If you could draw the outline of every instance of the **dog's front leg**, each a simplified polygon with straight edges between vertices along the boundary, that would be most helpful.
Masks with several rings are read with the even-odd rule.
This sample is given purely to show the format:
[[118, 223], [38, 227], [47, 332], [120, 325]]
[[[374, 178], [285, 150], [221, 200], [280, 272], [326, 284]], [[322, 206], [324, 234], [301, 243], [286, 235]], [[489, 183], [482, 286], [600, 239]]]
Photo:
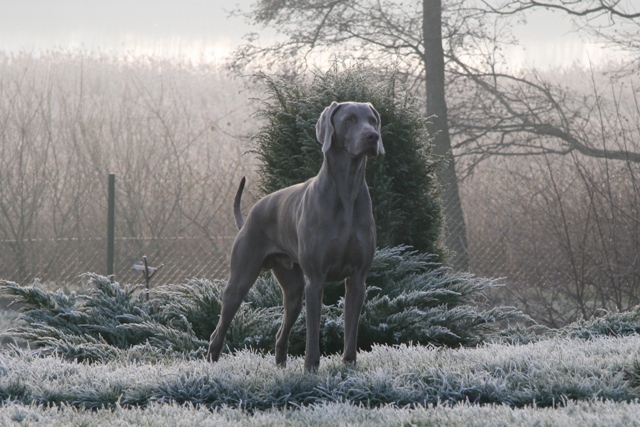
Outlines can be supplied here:
[[277, 265], [271, 270], [280, 284], [283, 294], [284, 315], [281, 326], [276, 336], [275, 357], [277, 365], [282, 367], [286, 366], [287, 357], [290, 333], [301, 311], [303, 303], [305, 280], [301, 269], [298, 264], [294, 264], [291, 269], [281, 265]]
[[323, 281], [318, 279], [309, 279], [306, 285], [305, 290], [306, 324], [307, 328], [306, 337], [305, 364], [304, 362], [305, 371], [310, 372], [315, 372], [318, 370], [320, 358], [320, 330], [323, 292]]
[[344, 346], [343, 361], [346, 363], [355, 363], [357, 350], [358, 324], [365, 298], [366, 291], [365, 287], [364, 276], [360, 275], [355, 275], [345, 279], [344, 336]]

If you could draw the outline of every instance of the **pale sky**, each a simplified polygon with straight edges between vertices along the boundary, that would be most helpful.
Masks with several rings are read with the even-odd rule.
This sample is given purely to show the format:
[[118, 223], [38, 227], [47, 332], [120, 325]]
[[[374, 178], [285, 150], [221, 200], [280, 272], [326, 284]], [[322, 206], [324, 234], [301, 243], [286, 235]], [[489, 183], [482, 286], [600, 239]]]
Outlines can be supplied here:
[[252, 0], [242, 0], [223, 2], [219, 0], [0, 0], [0, 49], [13, 51], [20, 50], [33, 51], [68, 48], [137, 55], [151, 54], [173, 57], [189, 57], [197, 61], [202, 55], [208, 61], [225, 54], [241, 42], [242, 35], [251, 30], [240, 18], [228, 18], [228, 11], [234, 8], [237, 3], [250, 4]]
[[[188, 58], [195, 62], [216, 60], [223, 57], [242, 41], [242, 36], [248, 32], [260, 30], [247, 25], [242, 18], [228, 16], [228, 12], [239, 5], [247, 9], [254, 0], [230, 0], [226, 2], [219, 0], [0, 0], [0, 49], [7, 51], [44, 51], [58, 48], [87, 50], [135, 56], [152, 54], [177, 59]], [[605, 61], [607, 53], [583, 40], [573, 32], [570, 20], [561, 13], [543, 12], [529, 18], [527, 24], [516, 27], [513, 31], [520, 40], [521, 46], [508, 52], [509, 57], [515, 66], [557, 67], [569, 65], [574, 62]]]

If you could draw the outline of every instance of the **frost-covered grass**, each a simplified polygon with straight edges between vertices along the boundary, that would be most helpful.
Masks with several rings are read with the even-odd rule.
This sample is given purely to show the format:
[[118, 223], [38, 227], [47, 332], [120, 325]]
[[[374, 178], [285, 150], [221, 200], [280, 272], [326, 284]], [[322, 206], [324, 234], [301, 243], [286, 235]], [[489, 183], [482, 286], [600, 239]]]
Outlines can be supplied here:
[[[13, 310], [6, 310], [0, 308], [0, 334], [4, 334], [6, 331], [15, 326], [18, 319], [18, 313]], [[9, 336], [4, 335], [0, 335], [0, 345], [8, 343], [14, 340]]]
[[640, 336], [597, 337], [586, 340], [561, 334], [526, 345], [488, 344], [479, 347], [454, 349], [417, 346], [375, 346], [371, 352], [360, 352], [357, 368], [343, 367], [338, 356], [323, 358], [318, 375], [304, 374], [302, 358], [293, 358], [286, 369], [277, 369], [272, 356], [245, 350], [223, 356], [218, 364], [172, 357], [148, 360], [149, 349], [116, 350], [114, 359], [103, 363], [74, 362], [58, 357], [40, 357], [30, 350], [4, 351], [0, 356], [0, 425], [90, 425], [94, 426], [137, 425], [263, 426], [410, 425], [467, 426], [560, 425], [567, 426], [640, 425]]
[[192, 407], [173, 404], [169, 405], [153, 404], [146, 408], [135, 408], [128, 410], [118, 407], [111, 410], [87, 411], [64, 405], [57, 407], [28, 406], [9, 404], [0, 409], [0, 424], [4, 426], [49, 425], [67, 425], [116, 426], [132, 425], [153, 427], [162, 425], [215, 427], [254, 426], [370, 426], [505, 426], [562, 426], [567, 427], [640, 426], [640, 405], [636, 403], [620, 403], [608, 401], [568, 402], [566, 406], [555, 409], [534, 407], [512, 408], [505, 406], [479, 406], [462, 404], [451, 407], [446, 406], [409, 408], [396, 408], [388, 406], [373, 409], [342, 403], [323, 404], [297, 409], [251, 413], [231, 408], [222, 408], [212, 412], [202, 407]]
[[143, 363], [137, 360], [135, 352], [123, 349], [114, 360], [104, 363], [76, 363], [53, 357], [36, 357], [28, 351], [3, 354], [0, 370], [0, 397], [3, 401], [32, 405], [68, 405], [79, 408], [98, 408], [109, 409], [143, 407], [158, 403], [202, 405], [209, 409], [236, 408], [252, 412], [342, 403], [381, 409], [389, 405], [400, 408], [433, 404], [494, 404], [520, 408], [528, 406], [551, 407], [567, 401], [586, 401], [597, 399], [625, 402], [640, 398], [640, 336], [618, 337], [603, 337], [585, 341], [565, 338], [553, 338], [526, 345], [487, 344], [473, 349], [453, 349], [418, 346], [375, 346], [371, 352], [361, 352], [357, 368], [344, 367], [339, 356], [323, 358], [318, 374], [304, 374], [302, 358], [294, 358], [285, 369], [276, 368], [273, 357], [245, 350], [224, 356], [218, 364], [210, 364], [205, 361], [168, 358]]

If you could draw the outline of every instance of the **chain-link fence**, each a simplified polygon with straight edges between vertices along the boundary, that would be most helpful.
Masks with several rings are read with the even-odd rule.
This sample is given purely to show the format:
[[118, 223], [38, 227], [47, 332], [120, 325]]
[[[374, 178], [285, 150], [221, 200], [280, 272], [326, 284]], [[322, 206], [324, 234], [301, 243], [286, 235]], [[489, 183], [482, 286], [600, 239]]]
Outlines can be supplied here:
[[[130, 194], [133, 184], [125, 179], [116, 180], [115, 258], [114, 275], [116, 280], [123, 283], [142, 283], [145, 279], [131, 267], [140, 263], [144, 255], [152, 267], [164, 264], [163, 268], [153, 280], [153, 285], [181, 283], [190, 278], [225, 279], [228, 274], [227, 269], [230, 248], [237, 231], [232, 219], [231, 182], [208, 191], [208, 206], [194, 210], [190, 208], [194, 202], [193, 198], [183, 197], [170, 203], [172, 197], [166, 197], [164, 202], [151, 207], [139, 197], [140, 193]], [[15, 218], [3, 217], [2, 229], [6, 231], [15, 223], [30, 221], [31, 227], [21, 234], [25, 237], [0, 240], [0, 278], [26, 284], [36, 279], [42, 282], [52, 282], [59, 287], [83, 283], [82, 274], [88, 272], [107, 274], [107, 177], [88, 186], [103, 196], [91, 197], [84, 201], [74, 200], [75, 206], [56, 206], [53, 213], [45, 208], [35, 212], [16, 211]], [[74, 209], [87, 213], [78, 218], [79, 223], [71, 225], [59, 218], [60, 212]], [[40, 197], [49, 199], [57, 186], [50, 181]]]
[[[141, 283], [145, 281], [140, 272], [132, 268], [134, 264], [140, 264], [143, 256], [147, 256], [150, 266], [155, 267], [163, 263], [163, 269], [153, 280], [154, 284], [181, 283], [190, 278], [226, 279], [228, 272], [228, 255], [233, 236], [195, 237], [138, 237], [116, 237], [115, 242], [115, 266], [114, 275], [116, 280], [123, 283]], [[57, 286], [63, 287], [69, 284], [80, 284], [83, 280], [80, 275], [87, 272], [107, 274], [107, 237], [83, 239], [79, 238], [65, 238], [41, 240], [35, 239], [21, 242], [21, 255], [15, 253], [16, 241], [0, 241], [0, 278], [26, 284], [35, 279], [45, 282], [52, 282]]]
[[[511, 163], [489, 162], [477, 170], [473, 177], [461, 182], [460, 191], [465, 220], [471, 272], [481, 276], [501, 278], [505, 286], [491, 296], [497, 303], [518, 306], [543, 323], [558, 326], [580, 317], [595, 315], [602, 309], [625, 310], [640, 302], [640, 193], [634, 179], [637, 167], [621, 164], [604, 168], [596, 161], [576, 166], [571, 159], [558, 157], [551, 163], [543, 160]], [[115, 279], [122, 283], [141, 283], [145, 281], [131, 267], [147, 255], [150, 266], [165, 265], [152, 281], [152, 286], [184, 282], [190, 278], [227, 279], [230, 248], [237, 232], [232, 215], [232, 201], [236, 184], [234, 180], [207, 184], [209, 199], [199, 209], [192, 209], [197, 199], [185, 197], [171, 204], [169, 195], [164, 201], [151, 207], [133, 203], [141, 193], [129, 194], [134, 184], [125, 178], [117, 180], [115, 258]], [[84, 280], [79, 276], [86, 272], [107, 273], [106, 176], [95, 187], [102, 186], [103, 202], [93, 201], [90, 214], [81, 216], [82, 224], [68, 228], [70, 235], [48, 236], [46, 232], [57, 228], [47, 222], [56, 219], [53, 215], [40, 215], [25, 239], [0, 240], [0, 278], [27, 284], [36, 278], [62, 287], [72, 283], [81, 284]], [[250, 191], [243, 200], [245, 214], [251, 201]]]
[[517, 160], [497, 158], [482, 165], [471, 178], [462, 183], [461, 196], [466, 220], [471, 270], [480, 276], [501, 277], [506, 285], [492, 296], [502, 304], [517, 305], [539, 321], [557, 327], [581, 317], [588, 318], [609, 311], [627, 311], [640, 303], [640, 188], [637, 178], [640, 166], [629, 162], [602, 160], [575, 155], [528, 157]]

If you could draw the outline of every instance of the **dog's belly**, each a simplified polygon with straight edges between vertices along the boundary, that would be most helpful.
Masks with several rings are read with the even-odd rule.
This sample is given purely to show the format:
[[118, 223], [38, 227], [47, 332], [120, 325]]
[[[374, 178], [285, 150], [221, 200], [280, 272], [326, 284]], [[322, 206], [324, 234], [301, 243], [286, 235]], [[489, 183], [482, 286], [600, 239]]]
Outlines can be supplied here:
[[338, 282], [344, 280], [352, 275], [354, 270], [352, 266], [348, 266], [344, 265], [341, 269], [332, 270], [328, 273], [325, 281], [330, 282]]

